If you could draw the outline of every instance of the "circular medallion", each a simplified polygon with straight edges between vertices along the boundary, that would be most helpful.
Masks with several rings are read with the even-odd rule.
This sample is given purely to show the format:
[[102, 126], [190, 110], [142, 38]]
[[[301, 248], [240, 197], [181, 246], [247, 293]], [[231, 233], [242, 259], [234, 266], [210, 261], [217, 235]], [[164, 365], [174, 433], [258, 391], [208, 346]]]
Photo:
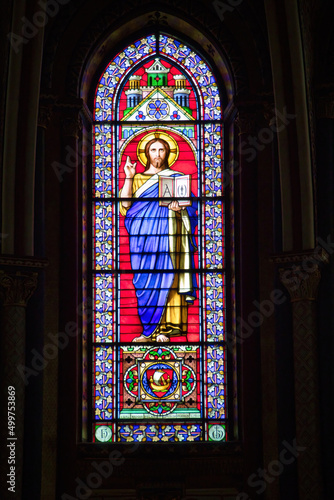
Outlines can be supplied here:
[[144, 371], [142, 377], [142, 385], [144, 390], [151, 398], [166, 399], [174, 393], [178, 386], [178, 376], [174, 368], [171, 364], [163, 363], [155, 363], [148, 366]]
[[110, 440], [112, 436], [112, 432], [109, 426], [98, 426], [95, 431], [95, 436], [98, 441], [102, 442], [106, 442]]
[[214, 441], [221, 441], [224, 439], [225, 435], [225, 430], [223, 426], [215, 424], [210, 427], [208, 432], [209, 436], [210, 439]]

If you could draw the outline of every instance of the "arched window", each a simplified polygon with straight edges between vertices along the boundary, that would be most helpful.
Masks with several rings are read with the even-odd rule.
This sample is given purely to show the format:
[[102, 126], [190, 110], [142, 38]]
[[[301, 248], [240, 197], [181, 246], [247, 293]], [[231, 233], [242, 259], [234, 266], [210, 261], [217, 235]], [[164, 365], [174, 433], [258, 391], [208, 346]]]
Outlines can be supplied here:
[[127, 46], [111, 60], [100, 78], [96, 89], [93, 134], [92, 256], [91, 283], [94, 315], [92, 325], [92, 392], [93, 398], [92, 431], [95, 442], [138, 441], [225, 441], [227, 437], [227, 356], [225, 344], [226, 310], [224, 196], [222, 178], [223, 146], [223, 122], [220, 92], [213, 71], [203, 57], [186, 44], [166, 34], [151, 34]]

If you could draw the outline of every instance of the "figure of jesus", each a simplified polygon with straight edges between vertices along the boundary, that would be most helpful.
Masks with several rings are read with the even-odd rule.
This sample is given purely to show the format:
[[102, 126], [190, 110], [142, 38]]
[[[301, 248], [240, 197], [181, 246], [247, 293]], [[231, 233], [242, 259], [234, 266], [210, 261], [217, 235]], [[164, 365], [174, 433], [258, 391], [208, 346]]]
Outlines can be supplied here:
[[150, 140], [145, 146], [145, 154], [147, 161], [144, 173], [136, 173], [136, 162], [132, 162], [128, 155], [124, 168], [125, 181], [120, 193], [121, 200], [120, 213], [125, 216], [125, 226], [129, 236], [131, 266], [134, 273], [133, 283], [135, 288], [138, 305], [138, 314], [143, 327], [142, 334], [132, 340], [134, 342], [169, 342], [171, 336], [187, 336], [187, 306], [195, 300], [197, 284], [194, 272], [194, 252], [196, 248], [194, 234], [197, 223], [197, 204], [193, 201], [191, 206], [181, 208], [177, 200], [172, 200], [168, 206], [159, 206], [159, 175], [178, 176], [183, 174], [169, 168], [168, 160], [170, 149], [168, 142], [159, 138]]

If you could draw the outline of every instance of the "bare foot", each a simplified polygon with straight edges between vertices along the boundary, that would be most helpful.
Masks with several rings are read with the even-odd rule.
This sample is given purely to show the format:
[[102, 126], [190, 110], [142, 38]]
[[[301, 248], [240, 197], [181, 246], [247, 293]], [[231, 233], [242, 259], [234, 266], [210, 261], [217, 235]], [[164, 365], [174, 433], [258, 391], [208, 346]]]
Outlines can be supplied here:
[[157, 342], [169, 342], [169, 338], [162, 334], [159, 334], [156, 339]]
[[142, 336], [137, 337], [132, 340], [132, 342], [149, 342], [149, 338], [143, 335], [140, 335]]

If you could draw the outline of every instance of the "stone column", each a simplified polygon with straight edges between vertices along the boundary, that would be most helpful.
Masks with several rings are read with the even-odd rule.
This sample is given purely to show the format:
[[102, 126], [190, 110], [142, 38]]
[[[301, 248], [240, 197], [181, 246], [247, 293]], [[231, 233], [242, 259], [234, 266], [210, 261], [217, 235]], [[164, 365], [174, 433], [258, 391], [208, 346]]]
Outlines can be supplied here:
[[[310, 150], [310, 138], [307, 93], [305, 82], [305, 62], [303, 58], [302, 39], [300, 24], [299, 2], [295, 0], [265, 0], [264, 5], [268, 29], [269, 46], [270, 50], [275, 100], [275, 106], [280, 116], [280, 122], [278, 138], [278, 150], [280, 162], [281, 195], [282, 207], [282, 239], [283, 251], [292, 252], [312, 248], [314, 244], [314, 211], [312, 165]], [[285, 41], [293, 38], [295, 50], [292, 51]]]
[[81, 334], [75, 334], [75, 324], [78, 332], [78, 311], [80, 307], [80, 294], [81, 268], [78, 243], [81, 230], [81, 212], [79, 217], [79, 170], [81, 166], [82, 151], [78, 151], [78, 140], [81, 134], [82, 125], [80, 115], [82, 108], [82, 102], [79, 98], [58, 105], [62, 127], [62, 155], [61, 162], [66, 168], [60, 184], [60, 201], [61, 205], [60, 220], [60, 271], [59, 294], [59, 327], [62, 332], [72, 330], [66, 349], [59, 351], [58, 382], [60, 389], [58, 399], [58, 463], [62, 465], [58, 469], [58, 493], [59, 498], [63, 493], [74, 494], [75, 490], [75, 464], [72, 458], [76, 456], [76, 448], [80, 435], [79, 410], [81, 403], [78, 399], [81, 361], [78, 356], [81, 351]]
[[[18, 83], [22, 79], [23, 43], [17, 51], [9, 50], [8, 57], [6, 92], [6, 102], [4, 115], [3, 146], [3, 164], [1, 196], [2, 211], [1, 216], [2, 218], [1, 225], [3, 236], [1, 242], [1, 249], [3, 254], [14, 254], [15, 248], [15, 237], [16, 187], [17, 174], [16, 174], [19, 138], [20, 104], [20, 97], [21, 89]], [[22, 27], [22, 18], [25, 14], [26, 8], [26, 0], [10, 2], [11, 31], [19, 34]], [[31, 122], [29, 127], [33, 128]]]
[[[0, 270], [0, 290], [2, 298], [1, 319], [1, 375], [2, 385], [4, 389], [1, 407], [1, 445], [2, 451], [6, 451], [6, 458], [10, 454], [6, 443], [15, 442], [15, 493], [12, 498], [22, 498], [23, 488], [23, 455], [24, 433], [25, 391], [27, 383], [25, 368], [26, 308], [28, 302], [37, 286], [37, 273], [24, 270], [20, 271], [8, 271]], [[14, 435], [8, 433], [7, 418], [8, 402], [7, 404], [8, 387], [13, 387], [15, 392], [15, 424]], [[4, 467], [1, 472], [1, 498], [8, 498], [8, 481], [9, 465], [6, 459], [2, 461]]]
[[[91, 224], [91, 207], [89, 207], [91, 181], [89, 177], [91, 172], [91, 166], [93, 151], [93, 132], [92, 127], [93, 117], [85, 102], [81, 113], [82, 125], [82, 148], [78, 150], [82, 155], [82, 169], [79, 168], [82, 185], [79, 201], [82, 213], [81, 222], [82, 236], [80, 248], [82, 262], [81, 269], [82, 274], [81, 287], [82, 296], [80, 300], [83, 304], [88, 304], [88, 298], [90, 298], [92, 293], [88, 284], [88, 274], [91, 265], [89, 259], [90, 251], [88, 251], [90, 246], [89, 237], [89, 224]], [[82, 307], [80, 313], [82, 324], [82, 364], [83, 368], [81, 385], [82, 389], [82, 440], [86, 441], [91, 439], [92, 431], [90, 418], [91, 412], [91, 388], [89, 387], [90, 375], [87, 370], [90, 365], [90, 352], [88, 339], [90, 330], [89, 325], [91, 319], [88, 313], [87, 307]]]
[[280, 269], [280, 278], [290, 295], [292, 311], [295, 404], [296, 442], [299, 448], [297, 461], [299, 498], [305, 500], [322, 499], [321, 453], [320, 446], [319, 390], [318, 371], [318, 343], [316, 317], [317, 295], [321, 274], [321, 264], [328, 261], [328, 254], [319, 246], [314, 251], [291, 255], [282, 256], [275, 259], [278, 264], [284, 264]]
[[[23, 499], [39, 498], [41, 493], [42, 456], [43, 426], [44, 417], [43, 413], [47, 404], [43, 406], [43, 392], [45, 373], [48, 373], [51, 362], [47, 354], [46, 360], [44, 353], [44, 345], [50, 343], [50, 339], [44, 339], [45, 330], [44, 321], [45, 299], [45, 271], [43, 267], [39, 272], [38, 281], [38, 287], [30, 302], [26, 317], [26, 363], [30, 368], [34, 363], [36, 351], [44, 360], [43, 367], [36, 376], [29, 379], [29, 383], [26, 388], [25, 401], [24, 461], [24, 467], [23, 482], [24, 486]], [[34, 189], [34, 251], [38, 258], [45, 258], [45, 131], [50, 120], [54, 101], [54, 96], [41, 96], [40, 101], [40, 106], [38, 114], [38, 123], [36, 141], [36, 153]], [[50, 424], [47, 428], [50, 434]]]
[[[274, 96], [267, 91], [260, 95], [261, 101], [261, 125], [257, 134], [258, 142], [261, 149], [259, 153], [258, 176], [258, 223], [259, 227], [258, 236], [259, 280], [259, 294], [258, 303], [266, 303], [271, 302], [273, 290], [278, 288], [275, 282], [275, 274], [271, 263], [268, 257], [279, 242], [278, 236], [281, 232], [281, 213], [279, 171], [277, 145], [277, 117], [275, 111]], [[278, 445], [279, 441], [279, 425], [278, 390], [277, 375], [279, 368], [277, 364], [277, 350], [275, 334], [275, 324], [274, 304], [272, 310], [266, 313], [267, 317], [263, 316], [263, 322], [260, 329], [261, 360], [262, 434], [263, 467], [266, 468], [272, 461], [277, 459], [279, 455]], [[280, 484], [279, 479], [267, 482], [264, 498], [270, 500], [278, 500], [280, 496]], [[254, 312], [256, 309], [253, 303]]]

